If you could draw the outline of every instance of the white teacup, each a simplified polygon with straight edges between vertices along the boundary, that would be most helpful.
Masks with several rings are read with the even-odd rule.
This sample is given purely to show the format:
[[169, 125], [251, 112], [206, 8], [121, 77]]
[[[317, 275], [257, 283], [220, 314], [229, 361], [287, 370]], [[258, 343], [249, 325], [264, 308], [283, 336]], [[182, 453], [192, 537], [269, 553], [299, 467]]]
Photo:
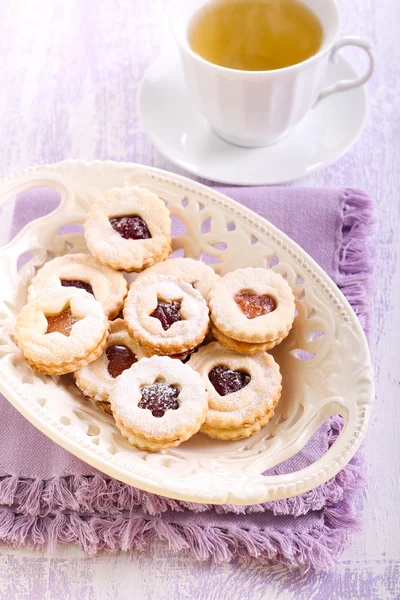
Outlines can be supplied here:
[[[349, 90], [362, 85], [371, 77], [374, 67], [374, 60], [369, 42], [357, 37], [338, 38], [340, 18], [336, 0], [301, 0], [319, 19], [323, 28], [323, 42], [319, 52], [303, 62], [281, 69], [265, 71], [247, 71], [230, 69], [208, 62], [191, 49], [187, 34], [189, 22], [193, 16], [208, 0], [183, 0], [170, 7], [170, 20], [173, 33], [180, 49], [186, 82], [194, 103], [218, 135], [225, 140], [233, 144], [246, 147], [261, 147], [277, 142], [291, 131], [319, 101], [334, 93]], [[352, 80], [343, 80], [322, 89], [328, 61], [334, 61], [337, 51], [347, 45], [361, 47], [368, 54], [369, 62], [365, 74]]]

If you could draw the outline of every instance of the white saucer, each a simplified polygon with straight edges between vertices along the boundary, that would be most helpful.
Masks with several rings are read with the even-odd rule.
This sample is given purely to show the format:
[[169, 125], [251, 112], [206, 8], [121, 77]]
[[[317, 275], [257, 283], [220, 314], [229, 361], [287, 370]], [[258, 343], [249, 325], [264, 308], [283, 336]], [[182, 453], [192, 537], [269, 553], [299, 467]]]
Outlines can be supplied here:
[[[138, 102], [139, 113], [144, 130], [156, 148], [173, 163], [193, 174], [216, 182], [240, 185], [253, 185], [276, 184], [294, 180], [326, 167], [345, 153], [359, 137], [364, 126], [367, 110], [366, 90], [362, 88], [335, 94], [321, 101], [292, 132], [281, 142], [264, 148], [250, 149], [233, 146], [217, 137], [202, 116], [196, 111], [187, 92], [178, 55], [168, 54], [158, 58], [146, 71], [139, 91]], [[353, 67], [343, 58], [339, 57], [337, 64], [330, 64], [327, 75], [327, 84], [340, 79], [351, 79], [357, 76]]]

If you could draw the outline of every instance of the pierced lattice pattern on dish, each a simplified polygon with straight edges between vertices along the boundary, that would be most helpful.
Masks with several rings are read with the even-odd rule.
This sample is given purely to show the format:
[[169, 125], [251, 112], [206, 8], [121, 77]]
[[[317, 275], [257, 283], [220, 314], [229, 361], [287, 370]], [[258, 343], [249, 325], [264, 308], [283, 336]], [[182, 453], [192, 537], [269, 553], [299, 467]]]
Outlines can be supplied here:
[[[30, 223], [6, 246], [1, 249], [0, 276], [3, 283], [0, 293], [0, 388], [17, 409], [50, 437], [76, 455], [112, 476], [144, 489], [176, 498], [209, 503], [252, 503], [296, 495], [325, 482], [349, 461], [358, 447], [366, 429], [373, 393], [370, 359], [365, 337], [356, 317], [345, 299], [326, 275], [299, 247], [265, 220], [222, 195], [185, 178], [139, 165], [108, 162], [67, 161], [59, 164], [35, 168], [0, 182], [0, 204], [18, 192], [34, 187], [49, 186], [61, 193], [61, 204], [52, 213]], [[49, 257], [88, 250], [78, 226], [73, 233], [65, 233], [67, 224], [82, 225], [89, 204], [110, 187], [134, 184], [149, 188], [165, 200], [172, 215], [174, 255], [186, 256], [206, 261], [220, 274], [246, 266], [267, 267], [279, 272], [292, 287], [296, 298], [297, 315], [290, 336], [272, 352], [281, 366], [284, 384], [282, 397], [272, 421], [254, 437], [235, 442], [221, 442], [198, 435], [179, 447], [153, 454], [134, 449], [121, 437], [111, 418], [84, 400], [69, 376], [51, 378], [35, 374], [23, 358], [13, 339], [14, 318], [25, 302], [27, 286], [36, 271]], [[336, 412], [343, 416], [345, 425], [340, 438], [324, 457], [300, 472], [266, 478], [260, 474], [299, 451], [324, 420]]]

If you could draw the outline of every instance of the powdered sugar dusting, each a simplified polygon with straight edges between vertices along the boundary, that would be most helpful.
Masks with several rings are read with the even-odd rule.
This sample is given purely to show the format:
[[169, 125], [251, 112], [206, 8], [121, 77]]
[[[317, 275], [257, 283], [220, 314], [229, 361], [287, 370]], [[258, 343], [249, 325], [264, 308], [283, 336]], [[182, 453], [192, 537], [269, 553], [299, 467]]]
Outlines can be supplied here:
[[74, 373], [75, 379], [78, 386], [84, 394], [98, 401], [107, 401], [111, 388], [115, 382], [108, 370], [108, 362], [106, 354], [107, 349], [116, 345], [121, 345], [129, 348], [136, 359], [138, 361], [146, 355], [143, 349], [130, 336], [122, 319], [117, 319], [110, 324], [110, 332], [105, 351], [99, 358]]
[[[161, 275], [154, 275], [149, 277], [143, 277], [133, 283], [126, 299], [124, 310], [124, 317], [131, 334], [139, 343], [152, 348], [160, 354], [180, 354], [197, 346], [205, 337], [209, 322], [207, 305], [200, 293], [189, 284], [171, 276]], [[159, 319], [152, 316], [160, 302], [169, 303], [180, 302], [179, 310], [181, 319], [173, 323], [168, 329], [164, 329]]]
[[70, 280], [81, 281], [91, 287], [95, 299], [102, 304], [105, 314], [111, 319], [115, 317], [122, 307], [124, 299], [127, 293], [127, 282], [123, 275], [107, 266], [103, 265], [92, 257], [82, 253], [60, 256], [48, 262], [40, 269], [32, 280], [28, 290], [28, 301], [32, 300], [42, 292], [53, 289], [58, 291], [62, 287], [69, 287], [61, 282]]
[[165, 382], [157, 381], [155, 383], [149, 386], [145, 386], [140, 389], [142, 398], [138, 405], [139, 408], [151, 410], [153, 416], [157, 418], [162, 418], [167, 410], [177, 410], [179, 407], [178, 394], [179, 396], [179, 389], [175, 386], [171, 386]]
[[234, 371], [223, 366], [220, 365], [212, 368], [208, 375], [209, 379], [216, 390], [222, 397], [240, 390], [250, 383], [251, 379], [251, 375], [250, 375], [244, 371]]
[[[150, 358], [144, 358], [135, 364], [117, 379], [111, 391], [109, 398], [116, 423], [120, 422], [127, 429], [138, 435], [154, 440], [172, 440], [182, 435], [190, 429], [197, 431], [204, 419], [207, 406], [205, 386], [199, 374], [178, 360], [167, 357], [154, 356]], [[167, 410], [162, 417], [155, 417], [150, 410], [144, 410], [138, 406], [142, 400], [142, 390], [157, 383], [171, 386], [179, 390], [177, 398], [180, 406], [174, 410]]]
[[164, 330], [168, 330], [175, 322], [182, 320], [180, 315], [181, 301], [174, 301], [170, 303], [163, 302], [159, 300], [156, 308], [150, 316], [159, 320]]
[[[89, 249], [98, 260], [116, 269], [130, 271], [139, 271], [159, 260], [163, 260], [171, 251], [170, 223], [169, 212], [160, 198], [148, 190], [137, 187], [125, 187], [111, 189], [98, 201], [92, 204], [88, 213], [85, 223], [85, 236]], [[125, 217], [131, 215], [142, 219], [148, 229], [150, 237], [146, 239], [139, 239], [125, 238], [115, 229], [109, 219]]]
[[178, 257], [158, 263], [140, 273], [136, 281], [143, 276], [147, 277], [151, 275], [158, 274], [170, 275], [189, 283], [202, 294], [202, 296], [206, 299], [211, 288], [219, 278], [219, 275], [208, 265], [201, 261], [190, 258], [182, 258]]
[[[242, 342], [257, 343], [263, 343], [283, 337], [283, 332], [287, 334], [293, 322], [295, 310], [295, 302], [293, 293], [287, 281], [280, 275], [269, 269], [247, 267], [230, 272], [218, 280], [211, 290], [208, 298], [212, 322], [226, 336]], [[271, 296], [277, 305], [274, 311], [249, 319], [235, 300], [235, 296], [244, 292], [262, 296]]]
[[234, 295], [234, 300], [248, 319], [252, 319], [269, 313], [275, 310], [277, 306], [275, 299], [271, 296], [267, 295], [261, 295], [243, 290]]
[[119, 233], [124, 239], [148, 239], [152, 237], [145, 222], [142, 218], [136, 215], [129, 215], [127, 216], [116, 217], [109, 219], [109, 220], [113, 229]]
[[54, 332], [58, 332], [68, 337], [70, 335], [72, 327], [78, 320], [74, 316], [68, 306], [58, 315], [46, 317], [48, 325], [47, 327], [46, 334]]
[[[205, 383], [208, 395], [209, 408], [206, 419], [206, 424], [212, 427], [226, 429], [242, 427], [250, 424], [261, 418], [275, 406], [280, 396], [282, 378], [278, 366], [273, 357], [265, 352], [252, 356], [243, 355], [225, 348], [216, 341], [200, 348], [190, 359], [188, 364], [201, 375]], [[219, 394], [209, 376], [217, 367], [227, 369], [232, 372], [244, 372], [250, 376], [250, 381], [245, 385], [224, 395]]]
[[[82, 359], [95, 349], [108, 331], [108, 322], [104, 314], [101, 304], [85, 291], [75, 288], [60, 288], [60, 291], [50, 291], [44, 292], [34, 300], [26, 305], [18, 316], [15, 329], [18, 343], [26, 358], [33, 363], [56, 366]], [[72, 314], [77, 320], [72, 326], [68, 337], [59, 332], [47, 333], [48, 325], [47, 317], [58, 315], [64, 311], [69, 306]]]

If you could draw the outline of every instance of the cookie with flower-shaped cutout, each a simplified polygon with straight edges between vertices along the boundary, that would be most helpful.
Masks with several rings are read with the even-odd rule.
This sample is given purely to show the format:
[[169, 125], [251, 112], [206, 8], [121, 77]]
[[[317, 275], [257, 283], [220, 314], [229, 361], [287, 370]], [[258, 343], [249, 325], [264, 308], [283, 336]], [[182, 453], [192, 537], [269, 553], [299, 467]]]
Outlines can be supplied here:
[[95, 299], [101, 303], [107, 318], [112, 319], [117, 316], [123, 306], [124, 299], [127, 293], [127, 282], [122, 274], [107, 266], [102, 264], [89, 255], [80, 253], [76, 254], [69, 254], [55, 258], [47, 263], [37, 272], [28, 289], [28, 302], [46, 290], [60, 290], [64, 287], [73, 287], [84, 290], [93, 295]]
[[109, 396], [113, 416], [122, 435], [133, 445], [143, 450], [153, 451], [177, 446], [198, 432], [205, 418], [207, 407], [206, 390], [202, 378], [188, 366], [178, 360], [167, 357], [154, 356], [150, 358], [144, 358], [122, 373], [117, 379]]
[[146, 355], [144, 349], [132, 339], [127, 330], [123, 319], [117, 319], [110, 323], [110, 331], [104, 351], [96, 360], [85, 366], [74, 373], [75, 380], [77, 385], [84, 395], [93, 399], [98, 406], [108, 411], [108, 399], [110, 391], [117, 377], [124, 371]]
[[109, 323], [103, 311], [101, 304], [90, 294], [84, 290], [72, 287], [43, 292], [25, 305], [16, 320], [15, 333], [18, 345], [29, 363], [36, 371], [46, 374], [62, 374], [72, 372], [97, 359], [106, 346], [109, 329]]
[[134, 271], [140, 271], [156, 262], [164, 260], [171, 251], [170, 219], [169, 212], [162, 200], [153, 193], [146, 189], [138, 187], [112, 188], [101, 198], [91, 205], [84, 225], [86, 242], [90, 251], [97, 260], [117, 270]]
[[190, 258], [179, 258], [168, 259], [162, 262], [156, 264], [142, 272], [137, 276], [136, 282], [142, 277], [157, 274], [170, 275], [191, 284], [206, 299], [211, 288], [219, 278], [219, 275], [208, 265], [201, 261]]
[[209, 320], [207, 304], [201, 294], [188, 283], [174, 277], [165, 275], [153, 275], [148, 277], [142, 277], [132, 284], [125, 302], [123, 313], [126, 324], [130, 334], [134, 340], [155, 354], [183, 357], [194, 350], [203, 340], [208, 330]]
[[276, 406], [280, 398], [282, 386], [282, 379], [279, 368], [272, 356], [265, 352], [252, 356], [248, 356], [226, 349], [216, 341], [200, 348], [196, 353], [191, 356], [188, 365], [200, 374], [206, 386], [209, 405], [205, 421], [201, 428], [200, 432], [214, 439], [233, 440], [244, 438], [255, 434], [272, 418]]
[[[283, 277], [271, 270], [260, 268], [254, 268], [250, 267], [233, 271], [220, 278], [211, 289], [208, 298], [211, 319], [216, 330], [214, 334], [222, 344], [226, 343], [225, 338], [252, 345], [252, 351], [255, 351], [255, 344], [261, 344], [260, 351], [264, 351], [267, 345], [271, 348], [282, 341], [288, 334], [292, 326], [295, 314], [295, 299], [291, 288]], [[220, 331], [222, 336], [217, 337]]]

